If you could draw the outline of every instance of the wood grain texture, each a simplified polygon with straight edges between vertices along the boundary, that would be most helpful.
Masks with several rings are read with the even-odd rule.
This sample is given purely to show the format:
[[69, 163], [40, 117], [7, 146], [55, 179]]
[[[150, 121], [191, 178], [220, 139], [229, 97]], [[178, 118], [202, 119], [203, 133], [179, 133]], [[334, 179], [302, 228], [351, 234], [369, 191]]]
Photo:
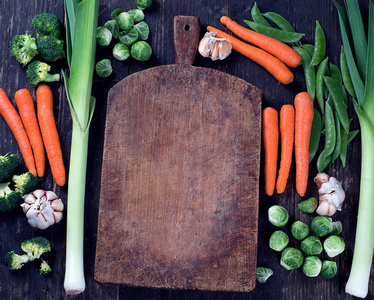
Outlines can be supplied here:
[[124, 284], [136, 286], [209, 290], [248, 291], [254, 289], [257, 251], [257, 233], [261, 122], [261, 94], [258, 89], [242, 80], [215, 70], [181, 65], [172, 65], [154, 68], [129, 76], [112, 88], [109, 94], [104, 146], [95, 277], [99, 282]]

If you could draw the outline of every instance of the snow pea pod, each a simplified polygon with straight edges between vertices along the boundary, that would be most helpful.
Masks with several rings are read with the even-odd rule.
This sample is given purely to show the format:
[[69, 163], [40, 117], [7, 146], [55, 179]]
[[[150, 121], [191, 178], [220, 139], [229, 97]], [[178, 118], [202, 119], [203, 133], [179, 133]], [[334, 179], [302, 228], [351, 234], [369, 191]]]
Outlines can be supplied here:
[[354, 139], [359, 132], [359, 130], [354, 130], [350, 132], [349, 132], [347, 140], [348, 145], [353, 139]]
[[347, 112], [347, 108], [344, 104], [344, 99], [341, 91], [341, 87], [338, 86], [332, 78], [328, 76], [324, 76], [324, 82], [331, 96], [332, 101], [334, 105], [334, 107], [338, 114], [339, 118], [339, 120], [344, 129], [347, 134], [349, 133], [349, 120]]
[[322, 173], [329, 164], [331, 161], [331, 155], [327, 156], [325, 156], [324, 149], [320, 154], [317, 160], [317, 169], [319, 173]]
[[246, 20], [242, 21], [248, 25], [251, 29], [257, 32], [273, 38], [283, 42], [285, 43], [289, 43], [290, 44], [298, 42], [305, 34], [303, 33], [291, 32], [271, 27], [258, 23]]
[[257, 3], [255, 2], [251, 10], [251, 16], [254, 22], [261, 24], [268, 27], [270, 27], [272, 26], [268, 23], [259, 9]]
[[348, 134], [344, 131], [346, 130], [341, 130], [341, 144], [339, 157], [340, 157], [343, 167], [345, 166], [346, 162], [347, 153], [348, 139]]
[[345, 87], [347, 91], [352, 97], [356, 97], [356, 95], [351, 78], [351, 75], [350, 77], [348, 66], [343, 46], [341, 47], [340, 60], [340, 66], [342, 74], [342, 79]]
[[318, 110], [314, 109], [314, 115], [312, 125], [310, 140], [309, 151], [309, 162], [311, 162], [315, 155], [317, 151], [320, 141], [321, 134], [322, 124], [321, 116]]
[[314, 51], [314, 45], [310, 44], [302, 44], [301, 47], [305, 49], [312, 58]]
[[281, 15], [274, 12], [267, 12], [263, 14], [263, 16], [271, 21], [277, 26], [281, 29], [287, 31], [291, 32], [295, 32], [295, 30], [293, 26], [282, 16]]
[[302, 58], [302, 65], [304, 73], [307, 91], [314, 101], [315, 96], [316, 86], [316, 74], [315, 67], [311, 66], [310, 65], [311, 58], [307, 51], [301, 47], [293, 47], [293, 48]]
[[316, 79], [316, 97], [322, 113], [323, 114], [325, 113], [325, 109], [324, 104], [325, 104], [324, 91], [324, 83], [323, 76], [326, 74], [328, 65], [328, 57], [326, 57], [319, 65], [317, 70]]
[[315, 46], [313, 56], [311, 62], [311, 66], [315, 66], [319, 64], [323, 59], [325, 55], [326, 49], [326, 41], [325, 34], [320, 24], [317, 19], [316, 23], [315, 34]]
[[336, 142], [336, 131], [334, 115], [333, 111], [328, 101], [325, 104], [325, 140], [324, 153], [325, 157], [331, 155], [335, 148]]
[[343, 82], [342, 81], [342, 75], [340, 70], [337, 65], [334, 64], [330, 62], [329, 64], [330, 76], [334, 79], [338, 86], [342, 86]]
[[334, 116], [335, 116], [336, 137], [336, 141], [334, 150], [332, 154], [332, 162], [333, 162], [339, 157], [341, 145], [341, 127], [337, 113], [335, 112]]
[[345, 106], [347, 106], [348, 100], [347, 90], [346, 89], [344, 85], [342, 85], [342, 90], [341, 88], [342, 93]]

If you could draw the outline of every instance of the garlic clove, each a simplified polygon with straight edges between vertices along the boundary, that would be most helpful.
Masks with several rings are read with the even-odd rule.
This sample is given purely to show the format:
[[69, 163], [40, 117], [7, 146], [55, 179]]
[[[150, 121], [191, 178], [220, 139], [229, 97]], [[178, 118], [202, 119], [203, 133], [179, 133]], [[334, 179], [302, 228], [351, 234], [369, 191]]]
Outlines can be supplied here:
[[55, 223], [57, 223], [61, 221], [63, 216], [63, 213], [62, 212], [58, 212], [56, 211], [52, 214], [54, 215]]
[[36, 226], [33, 227], [36, 227], [38, 229], [44, 229], [48, 228], [51, 224], [47, 221], [46, 220], [43, 214], [39, 213], [36, 217]]
[[24, 201], [25, 203], [30, 204], [34, 204], [36, 200], [36, 198], [33, 193], [30, 193], [28, 194], [24, 196], [23, 195]]
[[317, 207], [316, 213], [323, 216], [332, 216], [336, 211], [336, 207], [327, 200], [322, 200], [324, 201], [320, 201], [318, 208]]
[[47, 200], [50, 201], [56, 199], [58, 199], [57, 195], [52, 191], [47, 191], [46, 194]]
[[56, 211], [63, 211], [64, 207], [63, 203], [60, 199], [56, 199], [51, 202], [51, 207]]
[[200, 42], [198, 48], [199, 53], [204, 57], [209, 57], [211, 51], [211, 47], [210, 38], [209, 36], [205, 36]]
[[222, 60], [226, 58], [231, 54], [232, 48], [232, 47], [230, 42], [225, 40], [226, 41], [221, 41], [219, 44], [219, 59]]
[[219, 57], [219, 42], [216, 41], [213, 45], [211, 52], [211, 55], [210, 56], [213, 61], [216, 61]]
[[325, 173], [318, 173], [314, 179], [314, 181], [316, 184], [318, 189], [320, 189], [322, 184], [328, 182], [330, 177]]

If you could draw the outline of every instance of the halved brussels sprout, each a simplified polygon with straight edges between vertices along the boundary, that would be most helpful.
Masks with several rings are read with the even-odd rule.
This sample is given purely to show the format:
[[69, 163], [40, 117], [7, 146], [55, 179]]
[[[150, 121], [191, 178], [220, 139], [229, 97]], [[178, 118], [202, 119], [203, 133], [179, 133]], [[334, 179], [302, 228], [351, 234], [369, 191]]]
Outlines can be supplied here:
[[114, 46], [113, 51], [113, 56], [118, 60], [123, 61], [129, 58], [130, 56], [130, 51], [128, 47], [124, 44], [122, 43], [118, 43]]
[[318, 202], [316, 198], [314, 197], [312, 197], [308, 199], [299, 203], [298, 206], [298, 208], [302, 211], [306, 213], [314, 213], [316, 210], [318, 206]]
[[307, 276], [310, 277], [316, 277], [320, 274], [322, 267], [322, 263], [320, 259], [316, 256], [307, 256], [304, 261], [302, 268], [303, 273]]
[[290, 229], [293, 236], [295, 238], [298, 240], [302, 240], [308, 236], [309, 234], [309, 230], [308, 225], [300, 221], [297, 221], [293, 223]]
[[115, 10], [111, 12], [111, 18], [114, 20], [116, 20], [119, 15], [123, 12], [125, 11], [121, 8], [119, 8], [115, 9]]
[[261, 267], [257, 267], [256, 274], [256, 276], [257, 280], [261, 283], [265, 283], [269, 277], [273, 275], [273, 271], [269, 268]]
[[152, 0], [135, 0], [136, 5], [138, 9], [143, 10], [147, 8], [152, 4]]
[[328, 256], [332, 258], [342, 253], [345, 249], [345, 243], [343, 239], [339, 236], [335, 235], [333, 235], [329, 237], [324, 241], [323, 246]]
[[304, 259], [303, 255], [301, 251], [297, 249], [292, 247], [288, 247], [282, 251], [280, 264], [287, 270], [296, 269], [302, 266]]
[[135, 59], [141, 61], [148, 61], [152, 53], [152, 50], [148, 43], [144, 41], [139, 41], [132, 45], [131, 50], [131, 56]]
[[104, 59], [96, 63], [95, 68], [97, 75], [104, 78], [109, 76], [111, 75], [113, 70], [111, 65], [111, 61], [108, 59]]
[[116, 19], [118, 25], [121, 30], [128, 30], [132, 27], [134, 26], [134, 20], [132, 16], [129, 13], [125, 12], [121, 12]]
[[102, 46], [107, 46], [111, 43], [112, 39], [112, 34], [110, 30], [102, 26], [101, 26], [97, 28], [96, 39], [97, 39], [97, 43]]
[[323, 250], [323, 247], [321, 242], [319, 238], [315, 236], [309, 236], [302, 241], [300, 245], [301, 249], [306, 255], [310, 255], [311, 256], [320, 254]]
[[119, 38], [120, 42], [128, 46], [133, 45], [131, 44], [135, 43], [138, 38], [138, 31], [133, 27], [128, 30], [120, 32], [119, 34]]
[[337, 267], [336, 262], [332, 261], [323, 261], [322, 266], [321, 272], [321, 276], [325, 278], [333, 278], [337, 273]]
[[138, 31], [139, 39], [143, 40], [147, 40], [149, 35], [149, 26], [143, 21], [139, 23], [134, 25], [134, 28]]
[[276, 230], [271, 236], [269, 240], [269, 247], [274, 250], [277, 251], [281, 251], [287, 246], [289, 242], [289, 238], [287, 234], [284, 232], [280, 230]]
[[269, 222], [275, 226], [280, 227], [282, 227], [286, 225], [289, 219], [289, 215], [287, 210], [283, 207], [279, 205], [274, 205], [268, 209], [268, 214]]
[[311, 227], [312, 230], [317, 236], [322, 237], [327, 235], [331, 233], [333, 229], [332, 220], [331, 218], [323, 216], [317, 216], [312, 220]]
[[129, 10], [128, 12], [133, 18], [135, 23], [137, 23], [144, 20], [145, 16], [144, 12], [142, 10], [138, 9], [131, 9], [133, 10]]
[[117, 22], [114, 20], [111, 20], [107, 21], [104, 25], [104, 27], [108, 29], [111, 33], [113, 37], [113, 38], [117, 39], [118, 37], [119, 32], [119, 28]]

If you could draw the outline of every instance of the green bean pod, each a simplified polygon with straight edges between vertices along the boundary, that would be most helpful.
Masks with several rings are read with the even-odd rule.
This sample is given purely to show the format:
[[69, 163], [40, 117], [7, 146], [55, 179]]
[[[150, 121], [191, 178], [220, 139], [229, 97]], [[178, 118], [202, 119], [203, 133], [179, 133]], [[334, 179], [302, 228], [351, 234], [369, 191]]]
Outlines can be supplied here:
[[331, 77], [325, 76], [324, 77], [324, 82], [331, 96], [332, 101], [334, 105], [334, 107], [338, 114], [339, 118], [339, 120], [344, 129], [347, 134], [349, 133], [349, 120], [347, 112], [347, 108], [344, 104], [344, 98], [341, 91], [341, 87], [339, 87]]
[[305, 49], [312, 58], [314, 51], [314, 45], [310, 44], [302, 44], [301, 47]]
[[329, 164], [331, 161], [331, 155], [327, 156], [325, 156], [324, 149], [320, 154], [317, 160], [316, 166], [319, 173], [322, 173]]
[[332, 154], [332, 162], [333, 162], [339, 157], [341, 145], [341, 127], [337, 113], [335, 112], [334, 116], [335, 116], [336, 137], [336, 142], [334, 150]]
[[244, 23], [248, 25], [251, 29], [257, 32], [273, 38], [283, 42], [286, 43], [290, 43], [290, 44], [298, 42], [305, 34], [303, 33], [291, 32], [271, 27], [258, 23], [246, 20], [244, 20]]
[[304, 49], [300, 47], [296, 47], [292, 48], [302, 57], [302, 65], [304, 73], [306, 86], [307, 91], [314, 101], [316, 89], [316, 72], [314, 67], [310, 65], [311, 58], [307, 51]]
[[263, 16], [271, 21], [277, 26], [281, 29], [287, 31], [291, 32], [295, 32], [295, 30], [293, 26], [282, 16], [281, 15], [274, 12], [267, 12], [263, 14]]
[[257, 2], [255, 2], [251, 10], [251, 16], [254, 22], [261, 24], [268, 27], [270, 27], [272, 26], [268, 23], [259, 9], [257, 5]]
[[318, 110], [314, 109], [314, 115], [312, 125], [310, 140], [309, 151], [309, 162], [311, 162], [315, 156], [318, 149], [319, 144], [321, 135], [322, 123], [321, 116]]
[[326, 57], [319, 65], [317, 70], [316, 77], [316, 97], [320, 108], [323, 115], [325, 113], [325, 109], [324, 105], [325, 103], [324, 90], [324, 83], [323, 76], [326, 74], [328, 65], [328, 57]]
[[342, 75], [340, 70], [338, 66], [330, 62], [329, 64], [330, 76], [330, 77], [334, 79], [338, 86], [342, 86], [343, 84], [342, 79]]
[[331, 107], [327, 101], [325, 104], [325, 130], [326, 128], [325, 135], [325, 140], [324, 153], [325, 157], [331, 155], [335, 148], [336, 142], [336, 131], [334, 115], [333, 111]]
[[315, 66], [319, 64], [323, 59], [325, 55], [326, 49], [326, 41], [325, 34], [320, 24], [317, 19], [316, 23], [315, 34], [315, 46], [313, 56], [311, 62], [311, 66]]
[[342, 80], [347, 91], [352, 97], [356, 97], [356, 95], [351, 78], [349, 71], [347, 62], [343, 46], [341, 47], [340, 60], [340, 66], [342, 74]]

